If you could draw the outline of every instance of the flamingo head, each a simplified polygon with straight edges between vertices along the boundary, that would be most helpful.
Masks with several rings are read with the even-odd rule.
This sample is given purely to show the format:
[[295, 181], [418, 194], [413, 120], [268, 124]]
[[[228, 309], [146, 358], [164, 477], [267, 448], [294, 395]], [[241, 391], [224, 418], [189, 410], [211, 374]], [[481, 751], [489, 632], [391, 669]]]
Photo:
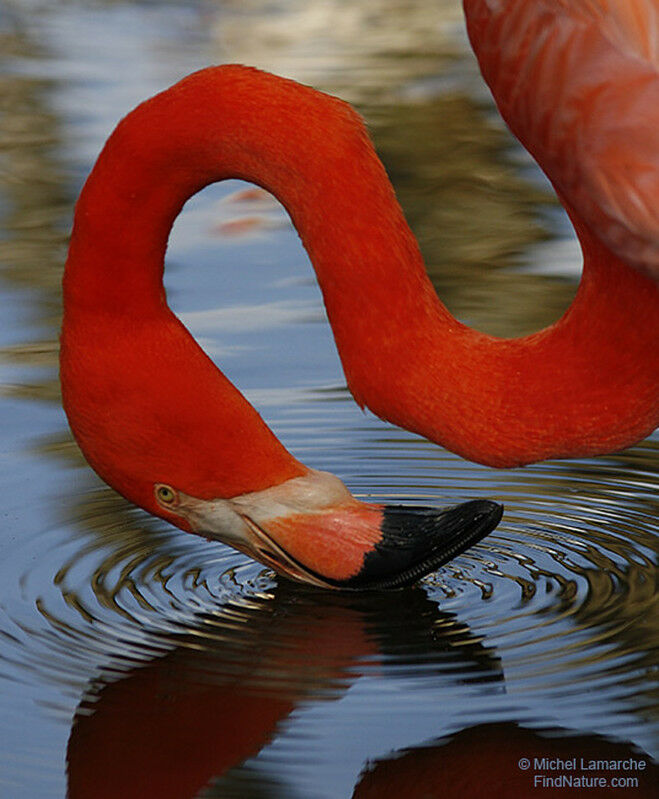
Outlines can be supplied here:
[[265, 490], [247, 493], [228, 499], [198, 499], [166, 484], [154, 484], [154, 499], [162, 514], [182, 528], [232, 546], [290, 579], [324, 588], [368, 590], [409, 586], [479, 541], [496, 527], [502, 516], [502, 505], [486, 500], [475, 500], [443, 510], [362, 503], [353, 497], [341, 481], [329, 473], [309, 470], [306, 475], [294, 478]]

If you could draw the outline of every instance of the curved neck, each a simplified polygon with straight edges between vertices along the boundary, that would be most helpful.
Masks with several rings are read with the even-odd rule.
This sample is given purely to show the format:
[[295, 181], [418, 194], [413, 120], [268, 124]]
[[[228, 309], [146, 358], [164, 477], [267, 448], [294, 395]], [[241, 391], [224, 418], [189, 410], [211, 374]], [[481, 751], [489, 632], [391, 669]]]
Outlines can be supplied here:
[[65, 284], [66, 299], [76, 306], [127, 313], [132, 309], [142, 314], [146, 303], [159, 307], [162, 301], [162, 274], [167, 241], [173, 222], [187, 199], [210, 183], [236, 177], [259, 185], [274, 194], [288, 211], [312, 259], [330, 314], [337, 295], [356, 290], [369, 294], [378, 290], [377, 271], [385, 268], [391, 291], [416, 291], [411, 275], [416, 270], [416, 281], [428, 288], [422, 258], [359, 116], [344, 102], [296, 83], [246, 67], [226, 66], [196, 72], [170, 89], [141, 104], [121, 122], [107, 142], [78, 200]]
[[559, 321], [541, 332], [519, 339], [499, 339], [481, 334], [455, 322], [438, 317], [434, 324], [408, 330], [399, 345], [414, 357], [405, 357], [402, 350], [389, 354], [387, 373], [374, 377], [362, 363], [361, 374], [353, 377], [354, 393], [375, 412], [393, 422], [437, 442], [468, 459], [497, 467], [517, 466], [549, 458], [571, 458], [615, 452], [643, 439], [659, 425], [659, 283], [618, 259], [571, 213], [584, 253], [583, 277], [573, 304]]
[[[107, 454], [107, 436], [115, 436], [115, 450], [131, 446], [131, 436], [109, 422], [101, 437], [83, 405], [103, 397], [108, 362], [127, 405], [113, 410], [132, 419], [136, 429], [149, 429], [148, 413], [158, 414], [158, 429], [180, 428], [190, 443], [186, 469], [167, 477], [181, 457], [179, 439], [161, 436], [156, 454], [140, 452], [138, 459], [154, 481], [170, 483], [195, 496], [224, 496], [261, 488], [300, 473], [303, 468], [284, 450], [253, 410], [201, 353], [167, 308], [161, 279], [169, 231], [185, 200], [209, 183], [231, 177], [249, 180], [271, 191], [286, 206], [314, 265], [349, 385], [357, 400], [381, 416], [478, 461], [502, 467], [544, 458], [610, 451], [638, 440], [657, 424], [659, 299], [656, 285], [611, 256], [584, 228], [580, 230], [586, 260], [583, 282], [574, 305], [556, 326], [521, 340], [498, 340], [469, 329], [454, 320], [438, 299], [425, 272], [420, 252], [359, 117], [345, 103], [294, 83], [244, 67], [218, 67], [199, 72], [143, 104], [121, 122], [103, 150], [78, 202], [65, 282], [62, 378], [67, 414], [89, 460], [106, 479], [143, 507], [149, 488], [145, 483], [141, 494], [122, 486], [134, 479]], [[136, 396], [161, 389], [158, 410], [135, 410], [128, 383]], [[85, 345], [86, 373], [77, 368], [81, 329], [95, 331]], [[242, 449], [262, 452], [259, 459], [241, 455], [242, 471], [237, 478], [235, 457]], [[200, 408], [193, 395], [201, 389], [217, 400]], [[138, 385], [129, 369], [146, 362], [150, 366]], [[217, 467], [231, 455], [231, 468]], [[258, 442], [250, 430], [261, 425]], [[180, 352], [181, 367], [172, 366]], [[236, 442], [236, 430], [247, 432]]]

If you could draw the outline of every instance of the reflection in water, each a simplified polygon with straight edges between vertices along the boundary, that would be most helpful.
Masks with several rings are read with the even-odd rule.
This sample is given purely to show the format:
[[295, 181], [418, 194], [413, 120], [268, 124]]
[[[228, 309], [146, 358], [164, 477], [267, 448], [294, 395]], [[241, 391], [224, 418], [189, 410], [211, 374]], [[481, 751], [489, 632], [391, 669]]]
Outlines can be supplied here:
[[[513, 337], [535, 331], [556, 321], [572, 301], [576, 286], [570, 281], [524, 273], [519, 267], [527, 260], [529, 246], [548, 237], [547, 230], [540, 223], [538, 211], [553, 202], [551, 196], [523, 179], [500, 159], [506, 145], [505, 133], [491, 127], [471, 99], [461, 94], [442, 92], [419, 101], [386, 106], [373, 132], [378, 150], [395, 185], [397, 194], [421, 247], [429, 275], [442, 301], [469, 325], [498, 336]], [[498, 189], [492, 193], [493, 181]]]
[[[478, 725], [462, 731], [448, 740], [399, 753], [372, 764], [362, 776], [352, 799], [386, 799], [403, 796], [414, 786], [415, 796], [427, 799], [443, 799], [447, 797], [502, 799], [531, 796], [591, 796], [600, 799], [611, 796], [614, 791], [610, 781], [614, 779], [631, 780], [617, 785], [639, 799], [649, 799], [655, 795], [659, 769], [645, 753], [627, 742], [607, 740], [595, 735], [584, 736], [557, 729], [536, 731], [510, 723]], [[544, 760], [555, 765], [534, 765]], [[605, 761], [609, 764], [593, 765], [592, 761]], [[570, 764], [565, 767], [558, 766], [559, 760]], [[566, 782], [550, 782], [558, 778]]]
[[[77, 712], [68, 747], [69, 799], [157, 796], [161, 799], [194, 797], [201, 788], [253, 756], [268, 743], [284, 720], [302, 703], [334, 700], [342, 696], [358, 678], [388, 661], [415, 671], [418, 657], [424, 658], [423, 672], [432, 672], [448, 692], [452, 682], [487, 683], [503, 680], [498, 659], [450, 614], [441, 613], [420, 588], [384, 595], [339, 596], [283, 585], [269, 597], [224, 606], [217, 614], [197, 616], [185, 632], [175, 636], [176, 648], [165, 656], [120, 675], [111, 670], [94, 681]], [[225, 790], [240, 777], [235, 775], [224, 785], [214, 784], [219, 796], [245, 796]]]
[[[10, 70], [0, 74], [0, 231], [0, 272], [5, 287], [11, 290], [16, 303], [8, 323], [16, 312], [30, 327], [29, 342], [16, 337], [19, 327], [9, 323], [0, 343], [0, 363], [8, 363], [15, 369], [25, 366], [49, 369], [48, 377], [35, 380], [33, 373], [19, 381], [6, 379], [0, 387], [0, 395], [59, 402], [59, 382], [54, 371], [58, 361], [58, 346], [52, 335], [59, 325], [60, 307], [59, 291], [70, 215], [70, 196], [63, 185], [63, 176], [54, 153], [59, 142], [58, 120], [45, 101], [54, 84], [50, 77]], [[6, 60], [16, 63], [43, 56], [40, 46], [29, 36], [29, 31], [20, 18], [7, 14], [4, 27], [0, 27], [0, 49]], [[30, 300], [26, 303], [24, 291], [30, 289]]]
[[555, 752], [578, 740], [585, 751], [614, 752], [604, 735], [653, 749], [657, 727], [653, 682], [658, 634], [655, 563], [659, 486], [659, 438], [620, 455], [499, 472], [466, 463], [426, 442], [360, 414], [348, 398], [308, 265], [289, 226], [271, 225], [253, 236], [225, 238], [216, 234], [229, 205], [216, 203], [237, 187], [198, 196], [176, 225], [167, 269], [169, 294], [283, 439], [304, 462], [339, 473], [360, 497], [385, 502], [449, 503], [485, 494], [506, 503], [505, 524], [475, 549], [405, 593], [337, 598], [291, 588], [234, 551], [177, 533], [141, 514], [96, 481], [81, 462], [59, 409], [56, 364], [60, 274], [72, 204], [94, 156], [114, 121], [134, 103], [192, 69], [213, 61], [252, 61], [351, 99], [365, 115], [442, 297], [461, 319], [498, 334], [515, 335], [546, 325], [568, 305], [575, 283], [531, 270], [542, 240], [552, 260], [560, 259], [563, 230], [540, 181], [492, 115], [465, 43], [459, 0], [359, 3], [295, 2], [113, 3], [13, 4], [14, 21], [0, 13], [0, 41], [5, 68], [0, 80], [0, 265], [3, 520], [0, 548], [0, 796], [61, 799], [64, 792], [63, 754], [75, 714], [68, 747], [71, 790], [98, 797], [103, 784], [126, 796], [146, 773], [166, 790], [205, 790], [202, 795], [291, 797], [386, 796], [385, 789], [433, 777], [464, 757], [474, 778], [498, 758], [510, 779], [521, 776], [498, 742], [542, 748], [547, 729]]

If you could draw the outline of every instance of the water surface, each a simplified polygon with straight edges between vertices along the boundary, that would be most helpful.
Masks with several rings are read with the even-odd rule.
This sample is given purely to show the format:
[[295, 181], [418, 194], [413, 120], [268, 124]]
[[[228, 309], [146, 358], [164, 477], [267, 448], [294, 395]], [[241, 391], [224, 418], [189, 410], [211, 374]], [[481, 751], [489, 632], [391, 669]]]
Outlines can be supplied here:
[[659, 479], [658, 435], [622, 454], [501, 472], [470, 464], [417, 437], [361, 413], [347, 392], [311, 269], [287, 217], [275, 203], [233, 203], [237, 182], [211, 187], [190, 201], [176, 225], [168, 255], [167, 286], [171, 303], [209, 353], [255, 405], [290, 450], [311, 467], [332, 470], [363, 499], [441, 505], [483, 495], [505, 503], [505, 521], [486, 540], [412, 589], [387, 595], [338, 595], [292, 586], [237, 552], [181, 533], [131, 507], [92, 474], [72, 442], [59, 402], [56, 366], [61, 274], [73, 202], [101, 144], [117, 120], [137, 102], [199, 66], [230, 61], [253, 63], [345, 96], [365, 115], [442, 298], [460, 319], [497, 335], [519, 335], [549, 324], [566, 308], [576, 288], [578, 261], [573, 238], [541, 176], [499, 124], [469, 54], [457, 2], [267, 4], [256, 0], [238, 3], [9, 3], [0, 12], [2, 71], [0, 82], [1, 477], [4, 499], [0, 532], [0, 797], [76, 797], [396, 797], [411, 780], [434, 795], [438, 773], [449, 796], [452, 762], [479, 780], [520, 779], [519, 758], [549, 753], [647, 759], [656, 752], [656, 535]]

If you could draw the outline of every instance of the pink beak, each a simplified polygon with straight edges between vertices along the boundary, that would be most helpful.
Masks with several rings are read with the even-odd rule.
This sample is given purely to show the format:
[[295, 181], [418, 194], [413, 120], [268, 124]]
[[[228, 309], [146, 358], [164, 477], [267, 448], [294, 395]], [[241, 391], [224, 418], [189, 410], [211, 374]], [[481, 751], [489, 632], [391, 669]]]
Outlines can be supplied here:
[[504, 507], [488, 500], [474, 500], [446, 509], [370, 504], [357, 500], [339, 479], [329, 473], [308, 470], [307, 474], [263, 490], [226, 499], [206, 500], [192, 497], [167, 486], [156, 486], [156, 495], [167, 496], [167, 508], [172, 514], [185, 520], [187, 528], [200, 535], [222, 541], [272, 568], [278, 573], [298, 581], [326, 588], [368, 590], [409, 586], [478, 542], [495, 528], [501, 519]]

